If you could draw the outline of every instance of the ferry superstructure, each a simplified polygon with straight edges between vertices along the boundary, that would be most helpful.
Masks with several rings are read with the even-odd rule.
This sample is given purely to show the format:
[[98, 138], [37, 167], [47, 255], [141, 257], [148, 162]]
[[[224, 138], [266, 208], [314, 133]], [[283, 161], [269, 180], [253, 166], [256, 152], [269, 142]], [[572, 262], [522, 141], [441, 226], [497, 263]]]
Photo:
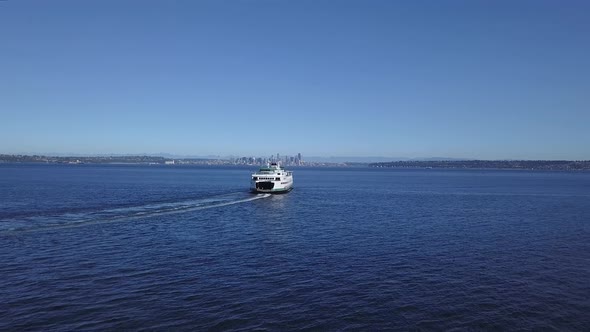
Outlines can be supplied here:
[[252, 174], [250, 188], [252, 192], [261, 193], [285, 193], [291, 191], [293, 188], [293, 176], [292, 172], [286, 170], [277, 163], [274, 162], [269, 164], [265, 167], [261, 167], [257, 172]]

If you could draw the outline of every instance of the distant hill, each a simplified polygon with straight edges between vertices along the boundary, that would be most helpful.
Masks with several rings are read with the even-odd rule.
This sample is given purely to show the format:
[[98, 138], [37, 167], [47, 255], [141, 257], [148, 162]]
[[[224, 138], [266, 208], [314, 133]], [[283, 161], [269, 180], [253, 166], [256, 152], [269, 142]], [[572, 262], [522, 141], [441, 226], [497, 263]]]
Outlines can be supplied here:
[[316, 156], [312, 156], [310, 157], [305, 157], [304, 160], [310, 162], [317, 162], [340, 163], [350, 162], [361, 163], [384, 162], [403, 160], [407, 160], [407, 158], [383, 157], [376, 156], [374, 157], [338, 157], [332, 156], [328, 157]]
[[417, 158], [397, 157], [370, 156], [366, 157], [350, 156], [331, 156], [327, 157], [319, 156], [313, 156], [309, 157], [305, 157], [304, 160], [307, 161], [318, 162], [341, 163], [349, 162], [360, 163], [373, 163], [384, 162], [407, 161], [431, 161], [454, 160], [466, 160], [469, 158], [460, 158], [438, 157], [421, 157]]
[[470, 169], [511, 169], [534, 170], [590, 170], [590, 161], [545, 160], [433, 160], [425, 161], [408, 160], [404, 161], [381, 162], [369, 164], [369, 167], [402, 168], [447, 168]]

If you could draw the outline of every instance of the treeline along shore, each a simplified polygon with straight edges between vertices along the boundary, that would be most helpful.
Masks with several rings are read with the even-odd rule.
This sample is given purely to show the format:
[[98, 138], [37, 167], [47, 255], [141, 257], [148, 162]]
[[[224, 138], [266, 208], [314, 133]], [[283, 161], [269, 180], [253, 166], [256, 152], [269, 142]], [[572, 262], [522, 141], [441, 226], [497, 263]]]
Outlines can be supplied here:
[[416, 168], [451, 169], [503, 169], [526, 170], [562, 170], [567, 171], [590, 170], [590, 160], [575, 161], [561, 160], [442, 160], [438, 161], [398, 161], [386, 162], [370, 163], [368, 167], [401, 168]]
[[64, 164], [174, 164], [178, 163], [197, 164], [212, 164], [218, 161], [214, 159], [201, 159], [193, 158], [177, 159], [179, 160], [157, 156], [148, 156], [144, 155], [130, 156], [54, 156], [32, 155], [14, 155], [0, 154], [0, 163], [41, 163]]

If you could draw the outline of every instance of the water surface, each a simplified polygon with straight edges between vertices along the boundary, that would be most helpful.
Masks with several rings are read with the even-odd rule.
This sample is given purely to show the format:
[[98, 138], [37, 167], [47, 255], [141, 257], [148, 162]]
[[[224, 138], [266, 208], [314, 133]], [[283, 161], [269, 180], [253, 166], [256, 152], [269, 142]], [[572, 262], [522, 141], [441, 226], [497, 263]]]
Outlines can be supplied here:
[[0, 167], [0, 330], [211, 329], [330, 329], [527, 329], [588, 330], [590, 323], [590, 173], [505, 171], [401, 170], [354, 168], [295, 168], [295, 189], [289, 194], [276, 196], [248, 194], [249, 174], [254, 168], [220, 167], [49, 165], [5, 165]]

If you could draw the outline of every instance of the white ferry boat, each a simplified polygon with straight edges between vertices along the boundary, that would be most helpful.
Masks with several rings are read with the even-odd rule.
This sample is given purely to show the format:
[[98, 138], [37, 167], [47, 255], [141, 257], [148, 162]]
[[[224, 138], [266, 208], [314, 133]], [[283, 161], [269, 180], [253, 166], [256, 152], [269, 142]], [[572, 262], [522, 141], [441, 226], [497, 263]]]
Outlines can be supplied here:
[[263, 193], [286, 193], [293, 189], [293, 175], [291, 171], [288, 171], [283, 168], [277, 163], [273, 162], [264, 167], [260, 168], [258, 172], [252, 174], [250, 188], [252, 192]]

